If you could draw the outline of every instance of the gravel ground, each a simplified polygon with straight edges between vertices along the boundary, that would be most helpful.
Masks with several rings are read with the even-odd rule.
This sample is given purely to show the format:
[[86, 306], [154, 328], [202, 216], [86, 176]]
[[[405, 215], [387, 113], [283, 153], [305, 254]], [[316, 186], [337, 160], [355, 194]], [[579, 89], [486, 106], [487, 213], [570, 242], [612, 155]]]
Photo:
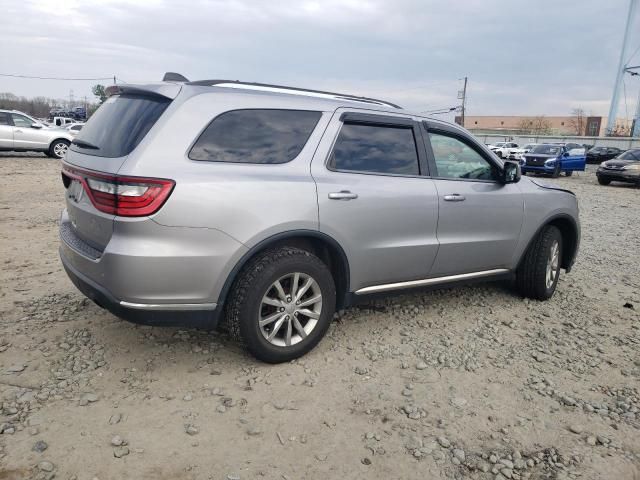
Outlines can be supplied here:
[[593, 171], [551, 181], [576, 192], [580, 200], [583, 230], [581, 250], [573, 273], [562, 276], [554, 299], [543, 303], [520, 299], [507, 285], [493, 284], [395, 297], [346, 311], [332, 326], [318, 348], [300, 360], [272, 367], [255, 361], [222, 335], [192, 330], [142, 327], [123, 322], [83, 298], [67, 279], [57, 259], [57, 219], [63, 203], [58, 163], [43, 156], [0, 157], [0, 479], [317, 479], [338, 478], [421, 479], [429, 478], [530, 479], [638, 479], [640, 474], [640, 214], [638, 208], [640, 190], [626, 186], [598, 186]]

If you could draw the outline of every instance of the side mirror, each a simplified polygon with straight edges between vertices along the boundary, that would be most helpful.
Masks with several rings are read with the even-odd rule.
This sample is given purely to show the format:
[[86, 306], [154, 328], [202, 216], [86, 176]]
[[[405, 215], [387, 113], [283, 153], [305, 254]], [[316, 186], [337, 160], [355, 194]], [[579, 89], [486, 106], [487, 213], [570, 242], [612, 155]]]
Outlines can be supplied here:
[[38, 129], [39, 129], [43, 128], [43, 124], [39, 122], [35, 122], [31, 124], [31, 128]]
[[564, 157], [568, 157], [570, 156], [569, 152], [564, 152], [562, 156]]
[[521, 169], [519, 163], [510, 161], [504, 161], [504, 167], [501, 173], [501, 183], [506, 184], [519, 182], [521, 178]]

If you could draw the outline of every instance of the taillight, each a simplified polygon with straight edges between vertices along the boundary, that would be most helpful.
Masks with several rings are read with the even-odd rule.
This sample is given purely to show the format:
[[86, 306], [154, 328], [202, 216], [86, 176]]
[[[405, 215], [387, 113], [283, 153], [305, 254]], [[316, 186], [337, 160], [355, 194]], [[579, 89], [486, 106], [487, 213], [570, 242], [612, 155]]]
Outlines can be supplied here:
[[[100, 211], [118, 216], [135, 217], [152, 215], [160, 209], [171, 193], [175, 184], [174, 180], [139, 177], [127, 177], [77, 169], [63, 165], [62, 176], [79, 181], [82, 185], [93, 206]], [[67, 188], [69, 183], [65, 181], [65, 185]]]

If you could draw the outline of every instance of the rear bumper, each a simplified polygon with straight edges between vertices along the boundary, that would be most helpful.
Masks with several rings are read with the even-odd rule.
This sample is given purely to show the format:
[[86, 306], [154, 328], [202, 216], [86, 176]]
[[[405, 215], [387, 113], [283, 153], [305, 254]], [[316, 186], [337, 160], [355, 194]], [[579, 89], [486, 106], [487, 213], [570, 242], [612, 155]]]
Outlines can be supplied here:
[[74, 268], [66, 257], [61, 246], [60, 251], [61, 262], [68, 276], [78, 290], [101, 307], [106, 309], [120, 318], [139, 324], [165, 326], [188, 326], [204, 328], [216, 328], [219, 317], [219, 311], [216, 304], [139, 304], [123, 301], [118, 299], [104, 287], [93, 281]]

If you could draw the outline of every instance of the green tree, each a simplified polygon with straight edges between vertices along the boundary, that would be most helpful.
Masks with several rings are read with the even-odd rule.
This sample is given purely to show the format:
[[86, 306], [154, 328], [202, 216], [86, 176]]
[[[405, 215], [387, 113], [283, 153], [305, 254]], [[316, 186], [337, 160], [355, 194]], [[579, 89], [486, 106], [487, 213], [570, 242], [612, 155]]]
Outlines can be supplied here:
[[106, 94], [104, 85], [99, 84], [92, 86], [92, 92], [99, 100], [101, 105], [107, 98]]

